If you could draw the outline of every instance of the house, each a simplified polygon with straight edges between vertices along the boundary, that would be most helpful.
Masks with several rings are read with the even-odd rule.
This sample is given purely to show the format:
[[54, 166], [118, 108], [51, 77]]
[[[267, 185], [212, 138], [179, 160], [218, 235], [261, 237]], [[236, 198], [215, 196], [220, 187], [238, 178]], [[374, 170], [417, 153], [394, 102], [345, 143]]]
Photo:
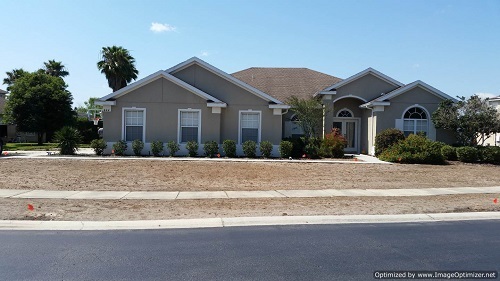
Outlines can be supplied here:
[[[484, 145], [495, 146], [500, 146], [500, 133], [496, 133], [486, 139]], [[500, 96], [496, 96], [498, 97], [489, 98], [488, 101], [489, 105], [492, 106], [497, 109], [498, 112], [500, 112]]]
[[[300, 98], [316, 97], [322, 101], [326, 113], [323, 124], [324, 133], [328, 133], [335, 127], [339, 128], [349, 141], [345, 152], [358, 153], [373, 153], [375, 135], [388, 128], [400, 128], [406, 134], [424, 132], [429, 138], [450, 143], [454, 141], [450, 132], [435, 129], [430, 119], [432, 113], [443, 99], [454, 99], [420, 80], [406, 85], [376, 70], [369, 68], [344, 80], [339, 78], [305, 68], [249, 68], [230, 75], [198, 58], [194, 57], [171, 68], [154, 73], [98, 100], [96, 104], [103, 105], [104, 132], [103, 137], [108, 143], [107, 154], [111, 151], [112, 144], [122, 139], [128, 142], [139, 139], [145, 142], [145, 152], [149, 151], [151, 142], [157, 140], [165, 142], [172, 140], [177, 141], [181, 147], [179, 154], [187, 154], [185, 147], [186, 142], [192, 140], [202, 143], [210, 141], [221, 143], [227, 139], [236, 140], [238, 153], [242, 154], [241, 144], [247, 140], [261, 141], [268, 140], [274, 144], [273, 155], [278, 155], [279, 142], [285, 137], [297, 137], [302, 133], [293, 112], [286, 103], [287, 98], [294, 95]], [[201, 144], [199, 154], [204, 152]]]

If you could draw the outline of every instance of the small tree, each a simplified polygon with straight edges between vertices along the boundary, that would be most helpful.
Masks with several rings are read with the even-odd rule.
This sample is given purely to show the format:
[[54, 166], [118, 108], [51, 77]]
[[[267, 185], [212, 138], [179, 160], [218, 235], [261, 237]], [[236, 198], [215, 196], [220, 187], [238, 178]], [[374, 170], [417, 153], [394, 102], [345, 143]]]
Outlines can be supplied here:
[[483, 145], [485, 140], [493, 134], [500, 131], [500, 114], [496, 109], [489, 105], [487, 99], [481, 99], [478, 95], [473, 95], [467, 100], [463, 97], [456, 103], [450, 100], [446, 100], [441, 103], [436, 111], [432, 115], [432, 120], [436, 128], [450, 130], [454, 132], [458, 142], [463, 145], [469, 146], [473, 146], [477, 144]]
[[60, 154], [65, 155], [73, 155], [78, 150], [79, 146], [82, 141], [82, 138], [80, 134], [76, 129], [71, 127], [65, 126], [60, 130], [55, 133], [54, 139], [58, 144], [57, 146], [60, 150]]
[[180, 148], [179, 144], [175, 141], [172, 140], [167, 143], [167, 147], [169, 151], [169, 155], [172, 157], [176, 155], [174, 154], [180, 150]]
[[320, 101], [316, 99], [312, 98], [308, 99], [300, 99], [295, 96], [291, 96], [293, 97], [288, 98], [287, 103], [292, 107], [291, 109], [296, 115], [298, 119], [298, 123], [304, 131], [305, 138], [309, 139], [317, 136], [320, 131], [322, 127], [322, 121], [325, 113], [322, 105]]

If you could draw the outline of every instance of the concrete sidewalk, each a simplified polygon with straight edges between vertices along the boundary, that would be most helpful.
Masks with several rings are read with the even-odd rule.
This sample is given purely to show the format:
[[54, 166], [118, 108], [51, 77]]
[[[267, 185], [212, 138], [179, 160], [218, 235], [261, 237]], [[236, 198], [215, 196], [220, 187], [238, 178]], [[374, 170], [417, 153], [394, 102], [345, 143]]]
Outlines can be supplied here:
[[164, 192], [152, 191], [66, 191], [44, 190], [26, 190], [0, 189], [0, 198], [21, 199], [61, 199], [120, 200], [144, 199], [149, 200], [177, 200], [200, 199], [226, 199], [249, 198], [297, 198], [320, 197], [355, 197], [364, 196], [368, 197], [379, 196], [393, 197], [416, 196], [452, 195], [461, 194], [491, 194], [500, 193], [500, 186], [494, 186], [492, 187], [467, 187], [445, 188], [395, 189], [346, 189], [294, 190], [241, 191], [168, 191]]
[[76, 231], [99, 230], [121, 230], [144, 229], [168, 229], [191, 228], [214, 228], [247, 226], [301, 225], [340, 224], [367, 223], [402, 223], [406, 222], [419, 223], [447, 221], [488, 220], [500, 220], [500, 212], [474, 212], [472, 213], [441, 213], [419, 214], [387, 215], [344, 215], [322, 216], [287, 216], [253, 217], [211, 218], [193, 219], [152, 220], [132, 221], [39, 221], [17, 220], [0, 220], [0, 230], [49, 230], [53, 231], [68, 230]]

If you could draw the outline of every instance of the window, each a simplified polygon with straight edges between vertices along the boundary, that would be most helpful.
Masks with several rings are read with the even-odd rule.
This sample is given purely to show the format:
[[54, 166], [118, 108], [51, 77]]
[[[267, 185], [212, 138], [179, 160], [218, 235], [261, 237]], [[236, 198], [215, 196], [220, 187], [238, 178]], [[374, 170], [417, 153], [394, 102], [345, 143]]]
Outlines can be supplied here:
[[179, 143], [185, 143], [191, 141], [196, 141], [198, 144], [200, 141], [199, 139], [201, 130], [200, 129], [200, 110], [181, 110], [179, 116]]
[[410, 134], [416, 134], [421, 132], [427, 135], [428, 131], [428, 121], [426, 112], [422, 108], [418, 107], [412, 107], [406, 111], [403, 117], [403, 130], [406, 137]]
[[124, 109], [124, 141], [133, 141], [137, 139], [144, 141], [144, 137], [145, 111], [144, 109]]
[[251, 140], [257, 143], [261, 142], [260, 141], [260, 112], [255, 112], [248, 111], [244, 112], [240, 112], [240, 128], [241, 144], [248, 140]]
[[338, 112], [337, 117], [353, 117], [353, 115], [351, 111], [347, 109], [343, 109]]

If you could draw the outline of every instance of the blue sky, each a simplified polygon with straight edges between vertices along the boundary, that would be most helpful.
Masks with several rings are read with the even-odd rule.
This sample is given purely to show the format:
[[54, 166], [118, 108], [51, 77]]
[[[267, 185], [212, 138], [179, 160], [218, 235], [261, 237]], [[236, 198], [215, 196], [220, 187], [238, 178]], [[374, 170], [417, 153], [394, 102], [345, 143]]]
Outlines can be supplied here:
[[96, 66], [102, 46], [120, 45], [128, 49], [135, 58], [140, 79], [162, 68], [166, 69], [195, 55], [228, 73], [251, 67], [305, 67], [342, 78], [346, 78], [370, 66], [406, 84], [420, 79], [452, 96], [467, 96], [478, 94], [500, 96], [500, 0], [438, 1], [332, 1], [274, 1], [270, 0], [194, 1], [56, 1], [40, 0], [34, 1], [0, 0], [2, 15], [0, 22], [0, 78], [5, 78], [5, 72], [17, 68], [34, 71], [43, 66], [43, 62], [52, 59], [63, 62], [71, 74], [65, 79], [74, 98], [74, 106], [81, 105], [92, 96], [103, 97], [111, 92], [106, 80]]

